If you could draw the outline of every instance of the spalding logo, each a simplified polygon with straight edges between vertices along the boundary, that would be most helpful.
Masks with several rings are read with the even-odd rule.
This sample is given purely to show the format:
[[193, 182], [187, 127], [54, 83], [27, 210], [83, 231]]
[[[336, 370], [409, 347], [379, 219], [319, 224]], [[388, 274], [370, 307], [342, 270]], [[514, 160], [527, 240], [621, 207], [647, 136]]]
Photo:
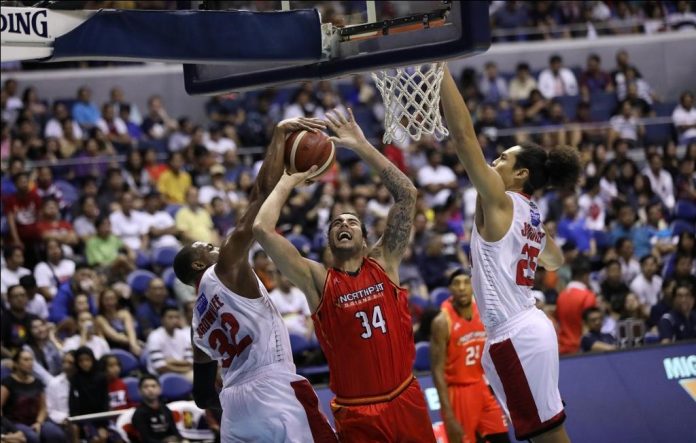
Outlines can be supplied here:
[[48, 37], [47, 14], [47, 10], [41, 10], [34, 12], [28, 11], [26, 12], [2, 13], [0, 20], [0, 31], [17, 34], [34, 35], [45, 38]]

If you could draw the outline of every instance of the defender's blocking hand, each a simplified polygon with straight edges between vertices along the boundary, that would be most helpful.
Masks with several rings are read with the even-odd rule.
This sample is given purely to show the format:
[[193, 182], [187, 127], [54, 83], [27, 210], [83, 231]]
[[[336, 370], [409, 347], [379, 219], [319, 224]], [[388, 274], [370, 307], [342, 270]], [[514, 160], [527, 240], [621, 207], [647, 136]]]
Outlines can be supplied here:
[[336, 109], [334, 109], [326, 113], [327, 125], [337, 136], [329, 138], [337, 145], [354, 149], [362, 147], [369, 143], [358, 124], [355, 121], [352, 111], [349, 107], [347, 118], [343, 113]]

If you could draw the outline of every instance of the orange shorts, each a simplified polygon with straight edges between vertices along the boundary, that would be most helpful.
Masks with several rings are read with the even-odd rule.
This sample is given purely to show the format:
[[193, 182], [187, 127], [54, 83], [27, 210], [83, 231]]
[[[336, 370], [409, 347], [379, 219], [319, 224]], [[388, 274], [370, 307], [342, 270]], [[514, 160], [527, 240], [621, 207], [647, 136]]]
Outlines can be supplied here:
[[477, 431], [482, 437], [493, 434], [507, 433], [507, 428], [505, 415], [484, 381], [465, 385], [452, 385], [448, 386], [449, 397], [454, 413], [464, 432], [464, 443], [475, 443]]
[[331, 403], [331, 407], [335, 420], [336, 429], [339, 441], [352, 443], [373, 442], [435, 443], [432, 424], [421, 388], [417, 380], [414, 377], [404, 390], [391, 400], [368, 404], [350, 405], [338, 404], [334, 398]]

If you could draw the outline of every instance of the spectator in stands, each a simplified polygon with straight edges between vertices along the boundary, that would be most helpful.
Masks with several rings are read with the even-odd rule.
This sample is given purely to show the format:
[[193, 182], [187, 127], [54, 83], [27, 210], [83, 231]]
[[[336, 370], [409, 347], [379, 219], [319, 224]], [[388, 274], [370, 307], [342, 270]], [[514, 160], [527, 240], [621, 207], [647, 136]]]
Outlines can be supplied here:
[[231, 208], [230, 198], [228, 196], [229, 183], [224, 179], [227, 172], [224, 166], [220, 164], [215, 164], [210, 168], [211, 184], [201, 187], [199, 194], [199, 203], [202, 204], [210, 213], [212, 199], [215, 197], [221, 198], [226, 205]]
[[101, 292], [99, 299], [99, 314], [96, 318], [96, 326], [102, 332], [110, 347], [128, 350], [138, 357], [142, 351], [142, 347], [137, 339], [136, 329], [133, 317], [127, 309], [123, 309], [120, 305], [121, 299], [120, 294], [112, 288], [107, 288]]
[[670, 13], [667, 17], [667, 21], [673, 30], [682, 31], [690, 31], [696, 29], [696, 14], [692, 11], [690, 2], [681, 0], [677, 2], [677, 10]]
[[107, 215], [118, 208], [118, 202], [124, 193], [129, 189], [124, 179], [121, 169], [116, 167], [111, 167], [106, 171], [104, 179], [98, 193], [97, 201], [100, 212]]
[[169, 138], [168, 147], [168, 151], [173, 152], [180, 151], [186, 148], [190, 144], [194, 130], [194, 125], [190, 118], [186, 117], [182, 117], [178, 119], [178, 125], [177, 130], [173, 132]]
[[671, 211], [675, 204], [674, 186], [672, 176], [663, 167], [662, 157], [658, 153], [654, 153], [648, 156], [648, 166], [643, 169], [642, 174], [649, 178], [652, 189], [660, 198], [667, 209]]
[[7, 291], [7, 299], [8, 309], [2, 309], [1, 344], [2, 358], [12, 358], [26, 343], [30, 329], [32, 320], [37, 319], [35, 315], [28, 313], [26, 309], [28, 302], [27, 291], [20, 285], [16, 284], [9, 287]]
[[649, 315], [651, 307], [655, 305], [658, 301], [659, 295], [661, 291], [663, 279], [657, 275], [658, 267], [657, 261], [653, 255], [647, 255], [642, 257], [640, 261], [641, 273], [634, 278], [630, 285], [630, 289], [638, 298], [646, 315]]
[[45, 166], [37, 168], [36, 187], [37, 192], [42, 199], [51, 198], [55, 199], [58, 203], [60, 210], [62, 211], [67, 208], [67, 203], [64, 199], [63, 193], [54, 182], [52, 169], [48, 166]]
[[37, 443], [41, 441], [51, 443], [61, 443], [65, 441], [65, 435], [59, 426], [47, 419], [45, 386], [42, 382], [35, 378], [32, 372], [33, 364], [33, 358], [28, 351], [19, 351], [13, 358], [14, 365], [12, 375], [2, 380], [1, 395], [1, 405], [4, 418], [10, 420], [17, 429], [23, 433], [28, 443]]
[[72, 223], [62, 218], [59, 209], [58, 201], [52, 197], [48, 197], [42, 200], [40, 217], [37, 223], [37, 230], [42, 242], [50, 239], [57, 240], [61, 245], [61, 247], [72, 253], [72, 247], [77, 246], [79, 240], [73, 228]]
[[[160, 96], [155, 95], [148, 98], [148, 113], [142, 122], [141, 129], [151, 141], [164, 141], [173, 131], [177, 129], [178, 122], [171, 118], [164, 107]], [[165, 143], [162, 147], [166, 147]]]
[[452, 169], [442, 164], [442, 155], [438, 150], [434, 149], [427, 153], [428, 164], [419, 170], [417, 176], [418, 183], [425, 192], [426, 201], [430, 207], [436, 203], [444, 203], [450, 195], [452, 190], [456, 189], [457, 183], [457, 178]]
[[122, 105], [119, 110], [118, 114], [120, 119], [125, 123], [128, 133], [129, 137], [134, 141], [139, 141], [143, 139], [143, 132], [140, 126], [136, 120], [133, 120], [133, 110], [134, 108], [130, 105]]
[[41, 100], [39, 98], [35, 87], [31, 86], [24, 89], [22, 96], [23, 110], [29, 110], [34, 117], [36, 124], [42, 125], [45, 121], [48, 111], [46, 104]]
[[663, 315], [658, 324], [659, 336], [662, 343], [668, 343], [696, 338], [696, 312], [694, 309], [694, 288], [688, 282], [680, 282], [676, 284], [673, 292], [672, 309]]
[[108, 103], [112, 106], [116, 115], [120, 115], [122, 111], [125, 107], [128, 112], [127, 117], [124, 121], [131, 121], [137, 124], [142, 123], [142, 117], [136, 104], [126, 102], [123, 90], [119, 87], [115, 87], [110, 90], [110, 98]]
[[685, 91], [680, 96], [680, 101], [672, 113], [672, 121], [678, 133], [678, 140], [680, 144], [685, 145], [696, 141], [696, 108], [694, 105], [694, 97], [692, 91]]
[[453, 263], [443, 255], [443, 245], [442, 236], [437, 234], [429, 236], [424, 252], [417, 257], [417, 261], [428, 290], [431, 291], [438, 287], [443, 287], [448, 285], [449, 281], [447, 273], [456, 267], [461, 265]]
[[8, 288], [19, 283], [21, 277], [31, 274], [30, 270], [24, 267], [24, 254], [23, 249], [19, 246], [10, 246], [3, 249], [4, 266], [0, 274], [0, 294], [4, 297], [8, 292]]
[[118, 237], [112, 231], [112, 225], [109, 218], [101, 215], [96, 221], [97, 234], [86, 241], [85, 252], [88, 265], [97, 267], [103, 270], [112, 271], [116, 274], [134, 269], [135, 257], [135, 252], [131, 249]]
[[559, 55], [555, 54], [549, 58], [549, 68], [543, 70], [539, 75], [538, 85], [539, 89], [545, 98], [550, 99], [556, 97], [569, 95], [571, 96], [578, 95], [578, 85], [574, 74], [570, 69], [563, 67], [562, 59]]
[[120, 376], [122, 369], [119, 359], [115, 355], [106, 354], [99, 361], [100, 371], [104, 374], [106, 378], [109, 401], [109, 410], [113, 411], [118, 410], [127, 409], [133, 405], [132, 401], [128, 398], [127, 388]]
[[198, 189], [192, 185], [186, 192], [186, 205], [181, 208], [177, 213], [175, 219], [176, 223], [176, 227], [182, 234], [183, 240], [188, 241], [200, 241], [206, 243], [219, 244], [219, 238], [216, 232], [209, 212], [199, 204]]
[[578, 203], [576, 195], [572, 194], [565, 197], [563, 201], [563, 214], [558, 224], [558, 234], [559, 238], [565, 241], [572, 240], [577, 246], [580, 253], [594, 252], [592, 234], [588, 226], [587, 221], [578, 209]]
[[159, 278], [153, 278], [148, 285], [145, 295], [145, 299], [138, 307], [136, 311], [136, 317], [137, 323], [140, 329], [140, 338], [146, 339], [152, 330], [161, 327], [161, 312], [165, 307], [176, 306], [176, 302], [168, 297], [168, 293], [164, 281]]
[[181, 441], [181, 437], [178, 430], [171, 410], [160, 400], [161, 388], [159, 381], [155, 376], [147, 374], [141, 377], [139, 384], [139, 389], [142, 400], [142, 402], [135, 410], [132, 420], [132, 424], [141, 442], [146, 443], [153, 443], [157, 442], [168, 443], [172, 443]]
[[62, 426], [68, 436], [70, 436], [69, 441], [73, 441], [70, 422], [66, 419], [70, 416], [69, 402], [70, 392], [70, 380], [76, 372], [75, 351], [69, 351], [63, 355], [62, 360], [61, 373], [56, 376], [47, 384], [46, 393], [46, 403], [49, 417], [53, 422]]
[[630, 64], [628, 52], [622, 48], [621, 50], [617, 51], [615, 58], [616, 62], [616, 68], [612, 72], [612, 77], [617, 91], [622, 88], [626, 89], [626, 79], [625, 74], [628, 70], [630, 68], [634, 70], [636, 78], [641, 78], [642, 76], [639, 70], [635, 66]]
[[64, 122], [68, 122], [71, 127], [73, 136], [77, 139], [83, 139], [83, 133], [79, 123], [72, 119], [66, 106], [63, 102], [57, 101], [53, 103], [52, 112], [52, 118], [48, 120], [44, 129], [44, 136], [47, 138], [51, 138], [60, 139], [64, 137], [63, 126], [64, 128]]
[[640, 266], [634, 255], [634, 245], [632, 240], [627, 237], [622, 237], [617, 240], [615, 244], [615, 249], [618, 256], [618, 260], [621, 265], [621, 269], [622, 281], [627, 284], [630, 284], [635, 277], [640, 273]]
[[35, 318], [31, 320], [26, 343], [23, 348], [31, 353], [35, 363], [35, 365], [39, 365], [52, 376], [58, 376], [62, 370], [62, 358], [63, 356], [62, 345], [55, 336], [55, 329], [53, 325], [40, 318]]
[[[109, 411], [108, 387], [105, 374], [99, 370], [95, 356], [90, 348], [82, 346], [75, 351], [76, 370], [70, 379], [69, 411], [71, 416], [81, 415]], [[80, 437], [90, 440], [97, 439], [104, 441], [108, 435], [108, 420], [100, 420], [86, 423], [80, 427], [79, 432]]]
[[646, 80], [637, 75], [635, 68], [630, 67], [625, 71], [623, 81], [617, 86], [617, 96], [620, 100], [624, 100], [628, 98], [630, 89], [634, 88], [633, 96], [644, 100], [649, 106], [653, 104], [654, 101], [658, 101], [659, 99], [658, 95], [654, 92], [653, 88], [648, 84]]
[[511, 79], [509, 87], [509, 99], [519, 101], [528, 99], [531, 91], [537, 88], [537, 82], [531, 74], [529, 65], [524, 62], [517, 64], [515, 76]]
[[134, 251], [143, 250], [147, 250], [149, 245], [148, 228], [148, 224], [149, 218], [141, 211], [134, 209], [134, 195], [130, 192], [124, 192], [119, 201], [120, 209], [111, 213], [109, 217], [111, 224], [113, 234], [120, 238], [125, 245], [130, 249]]
[[83, 86], [78, 89], [77, 96], [77, 100], [73, 106], [71, 111], [73, 119], [84, 129], [87, 129], [95, 126], [101, 117], [100, 115], [99, 108], [91, 100], [92, 96], [92, 92], [90, 88], [85, 86]]
[[631, 105], [636, 113], [638, 117], [649, 117], [654, 115], [654, 113], [650, 102], [641, 96], [640, 93], [638, 84], [636, 81], [628, 83], [627, 87], [625, 100], [627, 100]]
[[603, 231], [607, 225], [605, 223], [606, 219], [607, 207], [605, 201], [600, 194], [600, 179], [595, 176], [586, 178], [585, 188], [585, 192], [580, 195], [577, 202], [580, 216], [585, 219], [585, 226], [592, 231]]
[[[18, 82], [13, 78], [9, 78], [4, 81], [2, 91], [5, 96], [5, 102], [3, 112], [12, 113], [16, 114], [24, 107], [21, 99], [18, 95]], [[12, 123], [14, 123], [15, 119], [10, 117], [9, 115], [4, 115], [3, 119]]]
[[193, 354], [190, 337], [181, 327], [182, 318], [179, 309], [173, 306], [165, 306], [161, 312], [161, 326], [150, 333], [147, 340], [148, 371], [153, 374], [177, 373], [186, 376], [189, 380], [193, 381]]
[[673, 278], [679, 280], [688, 280], [692, 286], [696, 286], [696, 273], [694, 269], [694, 258], [693, 254], [689, 254], [682, 252], [678, 252], [675, 257], [674, 266], [674, 270], [672, 274], [667, 276], [667, 278]]
[[123, 151], [131, 147], [133, 141], [130, 136], [126, 124], [115, 112], [113, 106], [109, 103], [104, 103], [101, 112], [101, 118], [97, 121], [96, 126], [105, 134], [109, 141], [115, 145], [119, 151]]
[[557, 300], [556, 315], [559, 326], [559, 353], [564, 354], [571, 354], [579, 351], [582, 332], [582, 320], [583, 312], [588, 308], [596, 306], [596, 296], [589, 287], [590, 280], [591, 264], [587, 257], [580, 255], [574, 261], [572, 267], [572, 280], [568, 285], [559, 295]]
[[611, 259], [605, 264], [604, 273], [604, 279], [601, 284], [601, 294], [606, 300], [610, 302], [616, 298], [625, 296], [630, 290], [627, 283], [624, 282], [622, 278], [622, 266], [618, 259]]
[[179, 230], [176, 226], [174, 218], [165, 210], [165, 205], [161, 195], [156, 192], [152, 192], [146, 195], [144, 210], [144, 214], [147, 220], [146, 224], [148, 231], [147, 231], [152, 249], [167, 247], [179, 247], [180, 243], [177, 238], [180, 234]]
[[70, 315], [71, 306], [73, 306], [75, 296], [78, 294], [89, 294], [88, 301], [90, 312], [96, 313], [92, 295], [98, 291], [98, 280], [93, 270], [86, 263], [80, 263], [76, 265], [75, 272], [71, 279], [60, 285], [56, 294], [49, 307], [49, 321], [56, 324], [60, 323]]
[[254, 271], [269, 292], [274, 290], [276, 285], [275, 276], [271, 272], [271, 267], [272, 263], [263, 249], [259, 249], [253, 253], [252, 264]]
[[501, 76], [498, 73], [497, 65], [493, 62], [488, 61], [485, 65], [485, 71], [479, 85], [479, 89], [485, 102], [493, 103], [497, 103], [508, 98], [508, 89], [506, 80]]
[[596, 307], [589, 307], [583, 311], [582, 315], [587, 331], [582, 337], [580, 347], [583, 352], [604, 352], [616, 350], [616, 340], [611, 334], [603, 333], [602, 330], [603, 319], [604, 315], [600, 309]]
[[271, 300], [278, 310], [290, 334], [297, 334], [311, 340], [313, 334], [313, 324], [311, 318], [311, 313], [305, 295], [296, 287], [291, 284], [289, 280], [276, 269], [273, 272], [275, 278], [276, 286], [269, 294]]
[[[513, 30], [516, 28], [523, 28], [530, 25], [530, 20], [527, 5], [521, 2], [504, 2], [504, 6], [499, 8], [492, 16], [492, 23], [495, 29], [508, 30]], [[497, 40], [508, 41], [525, 38], [521, 31], [508, 33], [505, 37], [497, 37]]]
[[160, 193], [165, 196], [169, 203], [184, 204], [186, 192], [191, 186], [192, 182], [190, 174], [183, 169], [184, 163], [184, 158], [182, 152], [172, 152], [169, 157], [168, 164], [168, 169], [162, 172], [157, 182], [157, 188]]
[[4, 215], [7, 217], [10, 239], [14, 245], [24, 246], [28, 251], [32, 249], [39, 238], [38, 232], [36, 226], [39, 216], [39, 212], [41, 205], [41, 199], [36, 189], [30, 189], [29, 175], [25, 172], [21, 172], [13, 177], [13, 182], [16, 190], [15, 194], [7, 196], [3, 199]]
[[590, 54], [587, 59], [587, 66], [585, 71], [581, 74], [580, 81], [581, 92], [584, 97], [588, 97], [592, 94], [599, 92], [613, 92], [614, 90], [612, 79], [609, 73], [601, 69], [601, 60], [598, 54]]
[[214, 154], [218, 161], [221, 161], [225, 153], [231, 150], [233, 151], [237, 149], [237, 145], [234, 141], [223, 134], [223, 130], [221, 126], [212, 126], [209, 130], [209, 135], [207, 140], [205, 143], [205, 147]]
[[48, 315], [48, 305], [45, 298], [39, 293], [35, 278], [30, 274], [20, 278], [19, 284], [26, 290], [28, 299], [29, 301], [27, 305], [27, 312], [33, 314], [42, 319], [47, 319]]
[[103, 337], [101, 332], [94, 323], [94, 318], [90, 312], [82, 312], [77, 315], [78, 329], [78, 333], [64, 340], [63, 347], [63, 351], [77, 350], [83, 347], [89, 348], [95, 358], [100, 358], [111, 350], [108, 343]]
[[645, 130], [644, 126], [639, 122], [636, 113], [628, 100], [624, 100], [620, 104], [618, 108], [620, 112], [612, 117], [609, 122], [610, 124], [610, 129], [607, 141], [607, 146], [612, 146], [617, 139], [621, 139], [628, 140], [634, 143], [638, 142], [644, 136]]
[[312, 91], [311, 82], [307, 82], [297, 89], [290, 101], [290, 102], [286, 107], [283, 115], [283, 119], [287, 119], [299, 117], [314, 117], [317, 109], [316, 105], [312, 99]]
[[137, 195], [144, 196], [151, 192], [154, 187], [149, 174], [145, 167], [141, 151], [137, 149], [132, 149], [127, 156], [123, 171], [123, 179], [129, 189]]

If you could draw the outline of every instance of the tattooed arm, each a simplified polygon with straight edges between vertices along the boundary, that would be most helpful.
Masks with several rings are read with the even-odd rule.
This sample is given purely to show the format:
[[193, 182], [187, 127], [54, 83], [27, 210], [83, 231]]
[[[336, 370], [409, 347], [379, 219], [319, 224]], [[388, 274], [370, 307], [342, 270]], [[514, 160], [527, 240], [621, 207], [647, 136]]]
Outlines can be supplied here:
[[326, 114], [328, 127], [338, 136], [331, 139], [338, 145], [348, 147], [354, 151], [375, 170], [379, 173], [381, 179], [394, 198], [394, 203], [389, 212], [385, 232], [372, 249], [370, 256], [378, 260], [393, 281], [398, 283], [398, 268], [403, 255], [409, 243], [415, 212], [417, 190], [411, 181], [392, 163], [367, 141], [360, 128], [355, 121], [350, 108], [348, 117], [335, 110]]

